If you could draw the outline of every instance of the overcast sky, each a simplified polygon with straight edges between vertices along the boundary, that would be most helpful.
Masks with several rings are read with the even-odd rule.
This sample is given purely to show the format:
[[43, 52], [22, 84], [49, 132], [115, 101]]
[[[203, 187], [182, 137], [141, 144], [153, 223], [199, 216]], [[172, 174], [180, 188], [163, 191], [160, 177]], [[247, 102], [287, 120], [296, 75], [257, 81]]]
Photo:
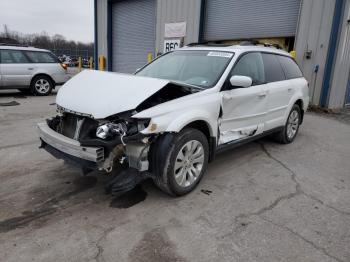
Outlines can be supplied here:
[[72, 40], [86, 42], [92, 42], [94, 37], [93, 34], [94, 30], [93, 13], [93, 0], [0, 0], [0, 31], [3, 31], [3, 25], [7, 24], [10, 30], [17, 31], [24, 33], [39, 33], [45, 30], [49, 35], [60, 34], [64, 36], [69, 40]]

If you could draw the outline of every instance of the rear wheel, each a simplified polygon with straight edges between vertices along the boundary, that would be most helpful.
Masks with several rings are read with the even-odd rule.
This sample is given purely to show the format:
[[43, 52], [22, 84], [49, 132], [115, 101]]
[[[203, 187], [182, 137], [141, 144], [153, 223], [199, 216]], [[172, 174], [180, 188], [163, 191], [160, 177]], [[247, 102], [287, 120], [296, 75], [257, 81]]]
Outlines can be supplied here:
[[38, 76], [34, 78], [31, 84], [31, 89], [34, 94], [40, 96], [45, 96], [50, 94], [53, 88], [53, 83], [51, 79], [49, 77], [45, 76]]
[[[208, 140], [204, 134], [196, 129], [188, 128], [176, 135], [170, 143], [165, 158], [164, 156], [165, 163], [159, 163], [160, 157], [156, 156], [158, 164], [162, 165], [162, 168], [158, 168], [158, 172], [155, 172], [155, 183], [159, 188], [169, 194], [179, 196], [189, 193], [197, 186], [205, 171], [208, 163], [209, 149]], [[162, 152], [157, 151], [156, 155]]]
[[293, 142], [298, 132], [301, 121], [301, 110], [300, 108], [296, 103], [292, 108], [288, 116], [287, 121], [283, 129], [275, 135], [275, 140], [281, 143], [286, 144]]

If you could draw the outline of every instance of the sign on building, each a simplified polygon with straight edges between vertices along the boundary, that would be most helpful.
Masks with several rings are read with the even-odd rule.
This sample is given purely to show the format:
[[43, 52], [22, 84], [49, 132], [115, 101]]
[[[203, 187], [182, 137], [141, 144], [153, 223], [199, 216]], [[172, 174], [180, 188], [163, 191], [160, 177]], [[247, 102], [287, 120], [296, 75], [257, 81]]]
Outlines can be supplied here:
[[181, 39], [170, 39], [168, 40], [164, 40], [164, 48], [163, 52], [165, 53], [179, 48], [181, 47]]

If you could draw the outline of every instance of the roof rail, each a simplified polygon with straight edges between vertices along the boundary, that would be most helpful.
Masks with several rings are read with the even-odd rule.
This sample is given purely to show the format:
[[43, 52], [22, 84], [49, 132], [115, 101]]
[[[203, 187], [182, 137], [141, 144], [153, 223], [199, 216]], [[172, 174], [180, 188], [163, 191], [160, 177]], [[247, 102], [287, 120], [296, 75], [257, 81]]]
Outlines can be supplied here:
[[221, 42], [223, 41], [217, 41], [213, 42], [207, 41], [206, 42], [192, 43], [185, 45], [189, 47], [194, 46], [210, 46], [208, 47], [213, 46], [221, 46], [223, 47], [228, 46], [232, 46], [232, 44], [226, 44]]
[[262, 43], [257, 40], [253, 39], [247, 39], [249, 40], [244, 40], [239, 44], [242, 46], [254, 46], [261, 45], [265, 47], [273, 47], [277, 49], [281, 49], [283, 48], [279, 45], [274, 43]]
[[9, 43], [0, 43], [0, 46], [12, 46], [17, 47], [15, 46], [20, 47], [30, 47], [27, 45], [19, 44], [15, 44], [11, 43], [13, 44]]

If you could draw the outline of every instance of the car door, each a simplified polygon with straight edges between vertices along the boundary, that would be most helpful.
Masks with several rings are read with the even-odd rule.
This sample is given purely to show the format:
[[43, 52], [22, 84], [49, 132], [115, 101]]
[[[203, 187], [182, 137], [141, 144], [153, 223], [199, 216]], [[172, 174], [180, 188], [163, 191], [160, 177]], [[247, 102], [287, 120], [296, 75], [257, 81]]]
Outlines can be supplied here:
[[29, 86], [31, 81], [32, 73], [34, 68], [28, 59], [21, 50], [0, 50], [1, 54], [2, 76], [2, 82], [3, 86], [9, 87], [24, 86]]
[[265, 78], [263, 63], [261, 54], [258, 52], [250, 52], [241, 56], [234, 66], [229, 77], [236, 75], [241, 75], [251, 77], [253, 81], [252, 86], [245, 88], [234, 88], [230, 90], [225, 90], [221, 92], [222, 96], [222, 100], [221, 104], [222, 108], [222, 115], [219, 119], [219, 144], [223, 144], [251, 137], [259, 134], [264, 131], [264, 125], [267, 108], [267, 98], [268, 94], [266, 89]]
[[267, 107], [268, 111], [266, 117], [265, 130], [269, 130], [274, 128], [279, 127], [284, 125], [284, 116], [288, 107], [289, 102], [290, 98], [292, 86], [286, 79], [285, 74], [282, 68], [281, 64], [278, 59], [278, 55], [270, 53], [262, 53], [262, 56], [264, 64], [265, 78], [267, 85], [266, 85], [269, 95], [267, 101]]

